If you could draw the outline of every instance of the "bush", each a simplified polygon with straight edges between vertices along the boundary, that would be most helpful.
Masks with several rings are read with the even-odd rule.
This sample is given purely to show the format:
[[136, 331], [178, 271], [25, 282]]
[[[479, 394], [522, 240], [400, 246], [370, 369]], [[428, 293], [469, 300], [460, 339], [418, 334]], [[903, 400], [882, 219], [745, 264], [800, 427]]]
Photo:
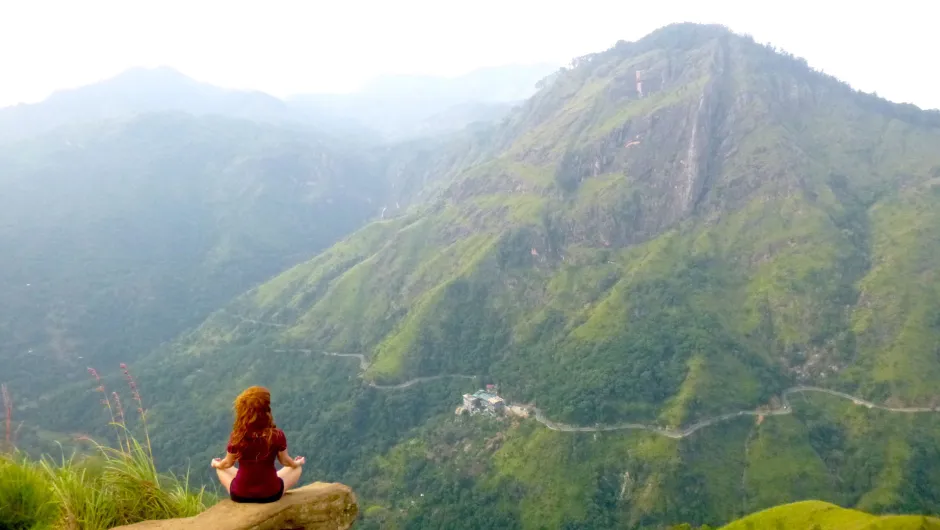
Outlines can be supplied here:
[[51, 528], [73, 530], [106, 530], [113, 527], [142, 521], [194, 516], [205, 509], [209, 498], [204, 489], [191, 490], [187, 476], [181, 477], [157, 472], [145, 420], [146, 412], [134, 381], [126, 366], [121, 365], [134, 399], [137, 403], [144, 443], [140, 443], [128, 429], [124, 409], [117, 393], [108, 394], [95, 370], [89, 369], [96, 382], [117, 434], [117, 449], [92, 442], [96, 449], [92, 456], [64, 458], [57, 462], [47, 456], [37, 463], [0, 454], [0, 530], [42, 530]]
[[73, 458], [56, 463], [48, 459], [42, 462], [61, 512], [63, 527], [86, 530], [104, 530], [116, 526], [148, 520], [193, 516], [205, 509], [207, 498], [204, 489], [195, 490], [189, 489], [188, 478], [158, 473], [147, 449], [130, 436], [126, 442], [130, 445], [120, 450], [99, 446], [100, 458], [80, 461]]
[[58, 517], [58, 508], [54, 501], [48, 478], [40, 467], [24, 460], [18, 460], [15, 456], [0, 456], [0, 530], [39, 530], [52, 527]]

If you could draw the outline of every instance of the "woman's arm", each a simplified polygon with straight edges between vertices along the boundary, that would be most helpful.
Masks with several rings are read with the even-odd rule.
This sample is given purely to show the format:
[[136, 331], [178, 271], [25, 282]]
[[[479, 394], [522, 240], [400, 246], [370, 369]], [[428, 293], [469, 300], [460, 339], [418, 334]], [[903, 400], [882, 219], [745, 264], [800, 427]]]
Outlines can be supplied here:
[[218, 469], [222, 470], [227, 469], [233, 467], [237, 460], [237, 455], [227, 452], [225, 459], [219, 459], [217, 458], [212, 461], [212, 467]]
[[287, 451], [283, 449], [283, 451], [278, 452], [277, 457], [278, 461], [285, 467], [296, 468], [304, 465], [305, 461], [305, 458], [301, 456], [294, 458], [290, 457]]

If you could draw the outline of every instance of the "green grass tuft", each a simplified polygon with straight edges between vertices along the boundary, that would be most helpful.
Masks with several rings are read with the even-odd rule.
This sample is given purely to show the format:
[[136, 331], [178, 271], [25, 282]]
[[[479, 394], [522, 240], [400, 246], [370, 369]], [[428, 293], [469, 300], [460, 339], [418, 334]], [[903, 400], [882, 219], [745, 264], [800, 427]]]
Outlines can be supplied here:
[[4, 530], [39, 530], [52, 527], [58, 516], [58, 510], [46, 475], [39, 466], [13, 456], [0, 455], [0, 527]]
[[193, 516], [203, 511], [213, 499], [203, 489], [191, 489], [188, 476], [180, 477], [158, 472], [147, 448], [131, 437], [126, 442], [130, 446], [120, 450], [98, 445], [98, 456], [81, 458], [74, 456], [57, 461], [47, 457], [37, 462], [0, 455], [0, 530], [40, 530], [58, 528], [85, 530], [105, 530], [113, 527], [142, 521]]
[[[211, 500], [204, 487], [197, 490], [190, 487], [188, 474], [182, 477], [158, 471], [154, 459], [143, 403], [137, 390], [136, 383], [126, 366], [121, 364], [139, 409], [143, 444], [134, 436], [129, 428], [119, 396], [116, 392], [109, 396], [103, 385], [98, 387], [111, 417], [110, 424], [117, 433], [117, 449], [91, 441], [95, 449], [91, 455], [74, 455], [57, 461], [47, 455], [37, 462], [0, 452], [0, 530], [41, 530], [49, 528], [76, 530], [103, 530], [147, 520], [155, 520], [194, 516], [204, 510]], [[97, 372], [89, 368], [97, 383], [101, 382]]]

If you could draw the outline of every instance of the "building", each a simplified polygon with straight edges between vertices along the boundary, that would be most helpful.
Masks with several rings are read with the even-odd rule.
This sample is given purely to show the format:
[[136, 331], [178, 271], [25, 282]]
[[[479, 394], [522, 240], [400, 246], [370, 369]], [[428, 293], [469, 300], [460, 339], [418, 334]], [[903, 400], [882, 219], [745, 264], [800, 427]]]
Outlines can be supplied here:
[[505, 412], [505, 401], [497, 395], [486, 392], [482, 392], [480, 396], [479, 396], [483, 404], [486, 411], [497, 414], [501, 414]]
[[463, 394], [463, 408], [471, 414], [484, 413], [495, 414], [503, 414], [507, 408], [504, 400], [492, 391], [479, 390], [472, 394]]
[[474, 410], [475, 406], [477, 405], [477, 400], [473, 395], [469, 394], [463, 394], [463, 407], [466, 411], [470, 411]]

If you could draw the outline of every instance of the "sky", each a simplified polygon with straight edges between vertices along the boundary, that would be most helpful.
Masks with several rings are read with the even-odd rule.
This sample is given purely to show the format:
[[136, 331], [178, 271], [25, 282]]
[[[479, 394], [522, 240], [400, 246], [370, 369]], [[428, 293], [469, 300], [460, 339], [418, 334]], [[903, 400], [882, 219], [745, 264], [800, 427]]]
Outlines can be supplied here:
[[132, 67], [170, 66], [198, 80], [229, 88], [261, 90], [280, 97], [298, 93], [353, 91], [378, 75], [392, 74], [459, 75], [480, 67], [547, 62], [566, 64], [571, 58], [606, 49], [619, 40], [635, 40], [655, 29], [673, 22], [719, 23], [807, 59], [808, 63], [859, 88], [899, 102], [910, 102], [925, 108], [940, 108], [940, 69], [936, 69], [936, 17], [940, 11], [931, 1], [849, 2], [838, 0], [717, 1], [697, 0], [476, 0], [467, 3], [432, 0], [241, 1], [237, 0], [117, 0], [0, 0], [0, 106], [39, 101], [54, 91], [98, 82]]

